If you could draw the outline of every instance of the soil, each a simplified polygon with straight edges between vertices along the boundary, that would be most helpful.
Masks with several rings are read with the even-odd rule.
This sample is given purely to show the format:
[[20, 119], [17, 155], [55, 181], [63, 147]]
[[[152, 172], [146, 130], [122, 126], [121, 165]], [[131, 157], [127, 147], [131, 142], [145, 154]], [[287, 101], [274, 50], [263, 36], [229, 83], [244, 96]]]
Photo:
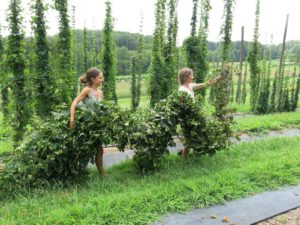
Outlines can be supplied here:
[[300, 208], [298, 208], [293, 210], [292, 210], [269, 219], [262, 222], [260, 222], [254, 225], [300, 225]]

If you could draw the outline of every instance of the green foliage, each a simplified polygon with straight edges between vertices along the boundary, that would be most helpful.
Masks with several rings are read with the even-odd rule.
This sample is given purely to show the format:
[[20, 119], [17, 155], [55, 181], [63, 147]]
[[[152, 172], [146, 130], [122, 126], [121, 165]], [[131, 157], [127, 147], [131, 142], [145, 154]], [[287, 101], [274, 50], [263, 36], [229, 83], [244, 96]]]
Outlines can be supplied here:
[[172, 111], [177, 113], [178, 117], [178, 122], [182, 129], [182, 134], [184, 137], [184, 146], [188, 147], [188, 148], [193, 150], [195, 154], [199, 155], [206, 154], [212, 155], [218, 150], [224, 149], [227, 147], [228, 141], [229, 136], [231, 136], [231, 132], [228, 133], [224, 132], [226, 128], [229, 123], [230, 118], [222, 121], [217, 117], [211, 117], [203, 112], [203, 105], [200, 96], [197, 99], [195, 104], [191, 98], [184, 94], [180, 94], [179, 96], [174, 96], [170, 102]]
[[237, 75], [238, 75], [237, 87], [235, 99], [236, 103], [240, 104], [241, 103], [242, 87], [243, 69], [243, 65], [244, 59], [243, 55], [244, 47], [244, 26], [242, 26], [241, 30], [241, 34], [240, 51], [240, 62], [239, 71]]
[[0, 23], [0, 55], [1, 69], [2, 67], [3, 61], [4, 47], [3, 39], [2, 34], [2, 27]]
[[24, 54], [24, 34], [22, 28], [23, 19], [21, 15], [22, 9], [20, 0], [11, 0], [9, 5], [9, 9], [7, 17], [9, 33], [7, 40], [6, 59], [6, 65], [10, 73], [12, 73], [13, 77], [11, 82], [11, 86], [13, 95], [13, 104], [14, 114], [12, 123], [13, 131], [13, 138], [14, 144], [16, 147], [21, 140], [25, 131], [25, 127], [28, 121], [29, 117], [27, 102], [27, 98], [25, 90], [25, 84], [26, 80], [25, 73], [25, 66], [26, 66]]
[[[158, 102], [161, 98], [161, 92], [164, 91], [160, 88], [162, 83], [161, 76], [164, 75], [163, 62], [162, 56], [161, 56], [159, 52], [157, 52], [153, 51], [152, 66], [150, 85], [150, 103], [151, 106], [155, 106], [153, 105]], [[155, 42], [154, 40], [154, 44], [155, 46]]]
[[262, 86], [260, 90], [260, 92], [257, 105], [256, 106], [255, 113], [260, 114], [265, 114], [269, 112], [269, 105], [270, 87], [270, 78], [267, 78], [263, 85]]
[[0, 23], [0, 72], [1, 80], [0, 84], [1, 94], [2, 105], [1, 103], [2, 109], [2, 111], [6, 121], [8, 120], [9, 116], [9, 111], [8, 107], [9, 103], [9, 93], [7, 75], [5, 72], [4, 53], [4, 40], [1, 34], [2, 28]]
[[177, 43], [177, 30], [178, 32], [177, 15], [176, 9], [177, 7], [177, 1], [175, 0], [169, 0], [168, 5], [168, 11], [169, 11], [168, 15], [169, 21], [168, 20], [167, 38], [163, 51], [164, 60], [165, 64], [164, 65], [165, 75], [166, 76], [162, 77], [163, 81], [163, 85], [160, 88], [164, 91], [162, 92], [161, 93], [161, 99], [166, 98], [171, 94], [172, 90], [176, 87], [177, 87], [177, 63], [178, 59], [176, 43]]
[[246, 83], [247, 79], [248, 65], [247, 61], [246, 60], [245, 65], [244, 77], [243, 79], [242, 90], [241, 101], [244, 105], [245, 104], [247, 95], [247, 81]]
[[144, 38], [142, 34], [143, 26], [143, 15], [141, 16], [140, 29], [140, 33], [138, 39], [138, 43], [136, 56], [132, 57], [132, 63], [131, 70], [132, 68], [131, 74], [132, 72], [131, 83], [131, 108], [134, 110], [138, 108], [140, 103], [141, 89], [141, 83], [143, 67], [143, 61], [144, 55], [143, 57], [144, 47]]
[[56, 92], [55, 91], [53, 76], [50, 69], [49, 64], [49, 46], [47, 40], [45, 13], [46, 8], [42, 1], [43, 0], [35, 0], [34, 5], [32, 6], [34, 14], [32, 20], [35, 37], [35, 44], [34, 51], [35, 49], [34, 66], [34, 83], [35, 93], [34, 98], [36, 99], [35, 104], [35, 109], [37, 113], [40, 117], [48, 117], [53, 109], [55, 102], [55, 96], [52, 94]]
[[260, 68], [258, 64], [259, 60], [259, 44], [258, 40], [259, 34], [259, 25], [260, 5], [260, 0], [257, 0], [255, 16], [255, 24], [253, 40], [250, 51], [249, 50], [248, 60], [250, 67], [250, 74], [251, 72], [250, 79], [250, 97], [251, 111], [255, 111], [257, 101], [258, 97], [260, 82]]
[[74, 75], [72, 59], [72, 37], [69, 23], [68, 6], [68, 0], [55, 0], [55, 8], [59, 14], [59, 31], [57, 43], [57, 47], [56, 51], [58, 63], [58, 79], [61, 101], [61, 102], [65, 103], [70, 104], [76, 88], [75, 89]]
[[135, 57], [132, 57], [132, 70], [131, 87], [131, 107], [134, 111], [138, 106], [138, 102], [137, 83], [136, 75], [137, 76], [137, 61]]
[[76, 121], [74, 129], [70, 130], [68, 123], [69, 116], [64, 114], [58, 115], [53, 119], [41, 122], [36, 125], [33, 130], [27, 133], [27, 137], [16, 150], [16, 156], [7, 163], [4, 170], [0, 175], [0, 184], [1, 194], [5, 190], [11, 192], [24, 186], [29, 187], [43, 186], [54, 181], [60, 181], [67, 184], [73, 179], [84, 172], [87, 166], [88, 162], [92, 160], [100, 144], [116, 143], [121, 150], [123, 150], [127, 141], [126, 125], [128, 115], [125, 111], [121, 112], [116, 106], [100, 103], [90, 100], [79, 106], [76, 116]]
[[150, 105], [153, 106], [163, 98], [163, 92], [162, 87], [164, 87], [166, 74], [165, 67], [164, 52], [165, 46], [165, 8], [166, 0], [157, 0], [156, 4], [155, 15], [155, 26], [152, 54], [152, 58], [151, 77], [149, 90], [150, 94]]
[[208, 154], [212, 155], [217, 151], [227, 147], [228, 139], [232, 134], [230, 126], [231, 122], [231, 118], [222, 118], [222, 120], [218, 117], [210, 117], [203, 112], [200, 98], [198, 98], [195, 104], [190, 97], [185, 93], [174, 93], [166, 100], [156, 105], [154, 109], [150, 110], [142, 117], [141, 122], [131, 125], [132, 129], [129, 139], [130, 146], [135, 150], [134, 162], [138, 169], [143, 172], [153, 171], [159, 167], [162, 160], [168, 153], [167, 147], [175, 145], [174, 144], [172, 136], [176, 135], [176, 129], [177, 125], [180, 125], [182, 129], [182, 134], [184, 137], [184, 145], [193, 151], [197, 155]]
[[[276, 88], [276, 95], [275, 99], [276, 107], [276, 111], [280, 112], [284, 111], [285, 103], [285, 91], [287, 87], [287, 77], [285, 77], [285, 65], [283, 65], [282, 68], [281, 78], [279, 75], [279, 71], [278, 74], [278, 76]], [[278, 93], [278, 98], [279, 98], [276, 103], [276, 100], [277, 95]], [[278, 84], [280, 81], [280, 86], [278, 86]], [[279, 90], [278, 92], [278, 88], [280, 88]], [[285, 62], [285, 59], [284, 60]]]
[[233, 103], [234, 101], [234, 95], [235, 91], [234, 86], [235, 86], [234, 81], [233, 79], [230, 84], [231, 89], [230, 92], [230, 102]]
[[[271, 73], [270, 62], [270, 58], [269, 61], [269, 65], [267, 65], [267, 60], [266, 49], [264, 52], [263, 62], [262, 60], [262, 66], [261, 79], [259, 91], [258, 98], [255, 108], [255, 113], [260, 114], [264, 114], [268, 113], [270, 106], [269, 106], [270, 86], [270, 77]], [[273, 52], [270, 52], [270, 56], [271, 54]]]
[[114, 100], [116, 104], [117, 102], [116, 87], [116, 65], [115, 50], [115, 46], [113, 38], [113, 20], [112, 15], [111, 2], [108, 0], [105, 2], [106, 8], [106, 13], [103, 32], [102, 41], [101, 61], [102, 65], [103, 72], [105, 77], [105, 81], [103, 86], [103, 90], [105, 98], [109, 100]]
[[273, 81], [272, 87], [272, 91], [271, 96], [269, 110], [271, 112], [275, 112], [277, 108], [276, 105], [275, 99], [276, 95], [276, 88], [278, 76], [278, 71], [275, 72], [275, 77]]
[[[214, 97], [213, 102], [212, 102], [215, 108], [215, 112], [213, 114], [220, 123], [222, 126], [222, 135], [224, 136], [224, 140], [222, 141], [226, 140], [225, 137], [229, 137], [233, 134], [232, 133], [230, 126], [231, 126], [232, 119], [231, 117], [227, 115], [229, 111], [228, 110], [228, 105], [230, 101], [231, 84], [232, 80], [233, 68], [227, 64], [224, 64], [223, 67], [222, 71], [220, 71], [220, 73], [222, 77], [222, 79], [217, 82], [214, 87]], [[226, 142], [223, 143], [226, 144]]]
[[[197, 10], [198, 5], [198, 1], [194, 1], [194, 6], [192, 20], [191, 24], [192, 26], [192, 32], [190, 37], [186, 39], [183, 45], [186, 51], [188, 66], [194, 71], [194, 75], [196, 83], [200, 83], [204, 82], [205, 78], [207, 75], [209, 69], [207, 61], [207, 56], [208, 52], [207, 45], [207, 37], [208, 27], [209, 13], [211, 9], [210, 2], [209, 0], [201, 0], [201, 8], [200, 23], [198, 35], [197, 36], [195, 30], [196, 21], [193, 21], [197, 18], [194, 14]], [[203, 88], [200, 92], [204, 98], [205, 95], [205, 91]]]
[[191, 22], [191, 36], [194, 37], [196, 36], [197, 30], [196, 26], [197, 24], [197, 17], [199, 0], [193, 0], [193, 10]]
[[88, 42], [87, 37], [87, 31], [86, 27], [84, 27], [83, 34], [83, 53], [84, 71], [87, 71], [89, 69], [88, 60], [88, 52], [87, 47], [88, 43], [86, 42]]
[[[174, 144], [172, 136], [176, 133], [176, 126], [177, 122], [176, 113], [174, 112], [168, 107], [163, 103], [161, 104], [157, 104], [154, 109], [149, 110], [144, 113], [139, 119], [135, 120], [131, 126], [132, 130], [129, 139], [130, 146], [135, 152], [133, 160], [136, 167], [140, 172], [145, 173], [153, 171], [159, 168], [161, 162], [164, 157], [169, 153], [167, 147], [169, 146], [173, 146]], [[141, 114], [140, 111], [136, 113]]]
[[229, 61], [229, 56], [231, 44], [232, 27], [233, 19], [233, 6], [235, 1], [233, 0], [225, 0], [224, 11], [224, 16], [223, 14], [224, 22], [221, 29], [221, 34], [223, 35], [222, 39], [222, 51], [221, 56], [222, 60], [222, 64]]
[[[210, 0], [201, 0], [201, 10], [200, 25], [198, 37], [199, 39], [199, 51], [197, 63], [197, 67], [195, 76], [196, 80], [196, 83], [200, 83], [204, 82], [204, 81], [207, 76], [209, 69], [209, 67], [207, 61], [207, 54], [208, 56], [207, 42], [208, 25], [209, 17], [209, 13], [211, 9]], [[201, 93], [204, 98], [205, 94], [205, 89], [201, 90]]]
[[[116, 48], [116, 57], [118, 62], [117, 63], [117, 70], [118, 74], [122, 75], [131, 74], [131, 59], [136, 53], [136, 51], [129, 51], [127, 47], [125, 46], [121, 46], [123, 47]], [[118, 77], [119, 76], [115, 77], [118, 78]], [[119, 77], [121, 77], [120, 75]]]
[[138, 78], [137, 76], [136, 94], [136, 106], [138, 107], [140, 103], [141, 91], [141, 85], [143, 69], [144, 54], [144, 38], [142, 34], [143, 26], [143, 15], [141, 18], [140, 31], [140, 33], [138, 41], [137, 54], [137, 72]]
[[293, 99], [292, 104], [292, 110], [294, 111], [297, 107], [298, 100], [299, 96], [300, 88], [300, 74], [299, 72], [298, 78], [296, 83], [296, 87], [294, 91]]
[[46, 185], [50, 182], [59, 181], [66, 184], [79, 175], [83, 174], [88, 164], [91, 160], [100, 144], [106, 145], [114, 142], [122, 152], [127, 144], [135, 151], [133, 162], [136, 168], [143, 173], [153, 171], [159, 168], [164, 157], [169, 153], [167, 147], [174, 145], [173, 137], [176, 133], [177, 124], [180, 124], [185, 138], [185, 145], [197, 154], [213, 154], [218, 150], [224, 149], [231, 134], [229, 118], [222, 117], [216, 112], [217, 117], [210, 117], [203, 113], [199, 100], [194, 104], [191, 98], [186, 93], [176, 94], [170, 96], [167, 101], [156, 105], [154, 109], [150, 109], [143, 111], [139, 110], [132, 114], [113, 105], [90, 100], [86, 101], [80, 105], [77, 111], [74, 129], [70, 130], [68, 126], [68, 114], [57, 115], [54, 119], [37, 124], [32, 131], [28, 132], [27, 137], [17, 149], [17, 155], [5, 165], [4, 171], [0, 173], [0, 193], [11, 192], [23, 187], [33, 187]]
[[197, 81], [198, 67], [198, 63], [201, 56], [200, 50], [199, 45], [200, 47], [200, 39], [196, 36], [191, 36], [186, 39], [185, 40], [183, 44], [185, 51], [187, 59], [187, 66], [192, 69], [193, 69], [194, 73], [194, 75], [196, 78]]

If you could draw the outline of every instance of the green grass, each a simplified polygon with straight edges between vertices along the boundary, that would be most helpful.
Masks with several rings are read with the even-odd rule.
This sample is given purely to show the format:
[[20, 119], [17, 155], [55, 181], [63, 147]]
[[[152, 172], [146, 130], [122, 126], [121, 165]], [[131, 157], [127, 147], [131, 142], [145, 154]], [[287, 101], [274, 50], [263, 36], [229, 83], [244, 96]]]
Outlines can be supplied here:
[[186, 161], [182, 161], [177, 157], [173, 155], [164, 160], [162, 169], [153, 175], [142, 177], [136, 174], [130, 161], [114, 167], [107, 171], [108, 175], [104, 178], [99, 178], [94, 170], [86, 183], [66, 189], [58, 188], [38, 190], [34, 193], [17, 196], [17, 199], [0, 203], [0, 224], [117, 224], [147, 224], [159, 219], [163, 214], [186, 211], [193, 208], [204, 207], [247, 196], [267, 190], [277, 188], [281, 186], [297, 184], [300, 182], [300, 138], [287, 138], [283, 139], [270, 139], [257, 142], [240, 144], [233, 146], [227, 151], [219, 152], [212, 157], [205, 156], [198, 158], [191, 157]]
[[[131, 106], [131, 81], [127, 79], [123, 80], [121, 80], [116, 83], [116, 90], [118, 98], [118, 104], [122, 107], [126, 108], [130, 108]], [[141, 94], [140, 107], [145, 108], [146, 108], [149, 106], [150, 98], [147, 94], [147, 91], [146, 80], [142, 80], [141, 85]]]
[[[130, 98], [131, 96], [131, 81], [119, 81], [117, 82], [116, 83], [116, 90], [118, 98]], [[143, 96], [147, 94], [147, 89], [146, 82], [147, 81], [143, 80], [141, 82], [141, 96]]]
[[287, 113], [281, 113], [262, 115], [253, 116], [238, 118], [235, 119], [236, 124], [234, 124], [233, 129], [235, 131], [253, 132], [257, 132], [269, 130], [276, 130], [281, 129], [285, 127], [295, 127], [299, 128], [300, 126], [300, 113], [298, 112], [289, 112]]
[[[118, 101], [118, 103], [121, 107], [130, 109], [131, 105], [131, 98], [119, 98]], [[140, 103], [139, 107], [144, 108], [145, 108], [149, 107], [150, 101], [150, 100], [149, 96], [141, 96]]]
[[248, 97], [247, 100], [245, 104], [238, 104], [234, 102], [230, 103], [228, 106], [230, 108], [234, 109], [236, 112], [249, 113], [251, 112], [251, 109], [250, 102], [248, 101]]

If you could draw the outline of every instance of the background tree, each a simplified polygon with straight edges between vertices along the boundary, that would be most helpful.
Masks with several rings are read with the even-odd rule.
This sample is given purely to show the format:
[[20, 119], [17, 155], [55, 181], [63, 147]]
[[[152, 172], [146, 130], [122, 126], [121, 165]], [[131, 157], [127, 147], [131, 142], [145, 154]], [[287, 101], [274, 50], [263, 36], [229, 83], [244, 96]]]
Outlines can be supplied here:
[[196, 78], [197, 79], [198, 70], [197, 69], [197, 64], [199, 59], [200, 51], [199, 46], [200, 48], [199, 41], [200, 39], [198, 38], [197, 33], [197, 22], [198, 14], [199, 0], [193, 0], [193, 12], [191, 20], [191, 34], [184, 42], [184, 47], [187, 59], [187, 66], [192, 69], [193, 69], [194, 73], [194, 75]]
[[[211, 9], [210, 0], [201, 0], [201, 8], [199, 32], [198, 36], [199, 40], [199, 47], [198, 62], [196, 68], [196, 72], [197, 70], [195, 77], [196, 83], [200, 83], [204, 82], [209, 70], [209, 66], [207, 60], [208, 49], [207, 48], [207, 38], [209, 17], [209, 13]], [[204, 98], [205, 95], [205, 89], [201, 89], [201, 93]]]
[[[72, 36], [72, 57], [73, 61], [72, 61], [74, 73], [76, 73], [78, 64], [78, 55], [75, 53], [77, 52], [76, 49], [78, 48], [77, 44], [77, 40], [78, 38], [75, 31], [76, 23], [75, 12], [76, 14], [76, 8], [73, 4], [71, 7], [72, 15], [71, 22], [72, 20], [72, 26], [71, 30]], [[75, 75], [74, 78], [74, 95], [77, 95], [79, 85], [79, 81], [78, 76]]]
[[155, 28], [153, 40], [152, 59], [152, 67], [150, 85], [150, 104], [152, 107], [156, 103], [161, 99], [163, 90], [161, 89], [165, 75], [164, 64], [163, 50], [165, 41], [164, 42], [165, 24], [165, 1], [163, 0], [157, 0], [156, 4], [155, 15]]
[[136, 97], [136, 103], [137, 107], [138, 107], [140, 103], [141, 89], [141, 84], [143, 68], [144, 54], [144, 37], [142, 33], [143, 31], [143, 15], [141, 15], [140, 28], [140, 32], [138, 41], [137, 54], [137, 76], [138, 76], [137, 80]]
[[229, 59], [229, 52], [231, 44], [232, 26], [232, 16], [234, 0], [226, 0], [224, 7], [224, 20], [223, 24], [221, 28], [222, 42], [222, 50], [221, 54], [222, 62], [222, 68], [221, 75], [225, 77], [216, 83], [214, 90], [215, 94], [213, 104], [216, 110], [214, 114], [219, 120], [223, 122], [224, 128], [224, 133], [228, 133], [230, 130], [230, 123], [228, 118], [226, 118], [227, 108], [230, 98], [232, 74], [232, 67], [227, 63]]
[[137, 65], [136, 58], [134, 57], [132, 57], [132, 64], [131, 81], [131, 106], [132, 110], [134, 110], [138, 107], [137, 100], [137, 70]]
[[251, 109], [254, 113], [255, 109], [259, 91], [260, 81], [260, 68], [258, 64], [259, 60], [259, 44], [258, 40], [259, 34], [259, 25], [260, 5], [260, 0], [257, 0], [256, 6], [255, 19], [255, 26], [254, 31], [253, 42], [250, 49], [248, 59], [250, 67], [250, 101]]
[[[284, 111], [285, 100], [285, 96], [286, 82], [285, 71], [286, 67], [285, 63], [286, 61], [286, 57], [284, 57], [282, 65], [281, 74], [281, 79], [279, 76], [279, 71], [278, 73], [276, 86], [275, 99], [275, 103], [276, 109], [274, 110], [280, 112]], [[278, 84], [279, 80], [281, 80], [280, 89], [278, 92]], [[277, 98], [277, 94], [279, 97], [278, 101]]]
[[1, 91], [2, 107], [2, 112], [6, 122], [9, 117], [9, 111], [8, 107], [9, 103], [9, 95], [8, 90], [9, 92], [8, 86], [7, 75], [5, 71], [4, 54], [4, 40], [2, 36], [2, 27], [0, 23], [0, 68], [1, 84], [0, 82], [1, 87]]
[[268, 113], [269, 107], [270, 86], [270, 72], [267, 63], [267, 58], [266, 49], [264, 49], [264, 54], [262, 64], [262, 69], [260, 79], [260, 85], [258, 97], [255, 109], [255, 112], [259, 114], [264, 114]]
[[295, 85], [296, 85], [295, 90], [293, 95], [294, 97], [293, 101], [292, 108], [294, 111], [297, 107], [298, 99], [299, 99], [300, 85], [300, 72], [298, 75], [298, 78]]
[[111, 2], [108, 0], [105, 2], [106, 8], [106, 14], [103, 32], [102, 41], [102, 48], [101, 55], [102, 67], [105, 78], [105, 81], [103, 87], [104, 94], [105, 98], [109, 100], [114, 100], [116, 104], [117, 102], [116, 87], [116, 65], [115, 50], [115, 46], [113, 36], [113, 20], [112, 15]]
[[232, 33], [233, 13], [233, 8], [234, 0], [225, 0], [224, 13], [223, 18], [224, 16], [224, 22], [221, 29], [222, 39], [222, 49], [221, 51], [222, 65], [230, 60], [230, 56], [231, 40]]
[[25, 89], [25, 84], [26, 80], [25, 73], [25, 66], [26, 64], [24, 54], [24, 33], [22, 28], [23, 18], [21, 14], [23, 11], [20, 0], [11, 0], [9, 4], [9, 9], [7, 17], [9, 34], [7, 40], [7, 46], [6, 50], [7, 58], [7, 67], [13, 76], [12, 81], [13, 104], [14, 112], [13, 120], [12, 122], [14, 147], [16, 147], [21, 140], [23, 135], [25, 131], [25, 127], [29, 119], [29, 115], [27, 105], [27, 99]]
[[275, 112], [277, 107], [276, 104], [275, 100], [276, 94], [276, 88], [278, 76], [278, 71], [275, 71], [274, 79], [272, 85], [272, 90], [270, 98], [269, 112]]
[[68, 0], [55, 0], [55, 7], [58, 12], [59, 16], [59, 30], [57, 44], [57, 49], [56, 49], [58, 57], [58, 77], [61, 102], [65, 103], [70, 104], [75, 91], [74, 77], [73, 73], [72, 52], [71, 54], [72, 48], [71, 43], [72, 39], [70, 27], [69, 23], [68, 6]]
[[236, 101], [239, 105], [240, 104], [241, 98], [242, 83], [243, 67], [243, 58], [244, 42], [244, 25], [241, 29], [241, 36], [240, 53], [240, 66], [238, 75], [238, 79], [236, 95]]
[[87, 71], [89, 67], [88, 62], [88, 51], [87, 47], [88, 43], [87, 36], [87, 30], [86, 26], [84, 26], [83, 35], [83, 56], [84, 68], [84, 72], [86, 72]]
[[197, 18], [198, 12], [199, 0], [193, 0], [193, 9], [191, 21], [191, 36], [194, 37], [197, 35]]
[[248, 64], [246, 59], [245, 66], [243, 81], [242, 90], [241, 97], [241, 101], [244, 105], [246, 103], [247, 93], [247, 80]]
[[169, 13], [168, 16], [169, 22], [168, 20], [167, 39], [164, 48], [165, 73], [165, 76], [163, 80], [163, 86], [161, 87], [164, 91], [160, 92], [162, 93], [161, 98], [167, 98], [168, 96], [171, 92], [175, 85], [177, 86], [176, 78], [177, 78], [176, 74], [177, 70], [177, 49], [176, 45], [177, 41], [177, 29], [178, 31], [177, 22], [177, 11], [176, 13], [177, 5], [176, 0], [169, 0], [168, 5], [168, 9]]
[[35, 37], [35, 44], [34, 51], [35, 49], [34, 66], [34, 75], [35, 101], [35, 109], [37, 113], [40, 117], [46, 117], [50, 115], [52, 110], [55, 104], [55, 101], [53, 93], [55, 93], [54, 81], [49, 65], [49, 48], [47, 38], [46, 28], [45, 13], [45, 6], [42, 0], [35, 0], [33, 7], [34, 15], [32, 19], [33, 28]]

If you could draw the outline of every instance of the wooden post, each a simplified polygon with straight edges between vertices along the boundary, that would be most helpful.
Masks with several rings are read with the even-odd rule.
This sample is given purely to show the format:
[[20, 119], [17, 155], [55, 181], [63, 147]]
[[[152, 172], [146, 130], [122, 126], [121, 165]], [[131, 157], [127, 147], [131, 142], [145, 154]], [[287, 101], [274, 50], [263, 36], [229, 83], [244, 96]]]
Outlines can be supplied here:
[[281, 85], [283, 73], [283, 69], [284, 57], [285, 50], [286, 38], [288, 25], [289, 15], [287, 15], [286, 19], [286, 23], [285, 27], [283, 40], [281, 54], [279, 69], [278, 77], [276, 87], [276, 97], [275, 95], [276, 102], [275, 100], [276, 106], [277, 106], [279, 102], [280, 96], [279, 97], [280, 93]]

